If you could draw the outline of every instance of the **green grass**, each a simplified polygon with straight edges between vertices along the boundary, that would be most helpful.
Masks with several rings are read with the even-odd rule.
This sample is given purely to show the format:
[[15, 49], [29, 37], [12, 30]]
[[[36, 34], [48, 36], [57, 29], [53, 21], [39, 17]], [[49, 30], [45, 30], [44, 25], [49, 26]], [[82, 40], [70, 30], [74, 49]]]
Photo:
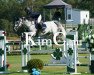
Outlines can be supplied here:
[[[19, 55], [13, 55], [11, 56], [7, 56], [7, 61], [10, 65], [9, 69], [7, 70], [11, 73], [9, 74], [3, 74], [6, 75], [31, 75], [27, 73], [23, 73], [19, 71], [21, 71], [21, 56]], [[66, 73], [66, 66], [44, 66], [43, 70], [41, 71], [41, 75], [69, 75], [67, 74]], [[44, 63], [50, 63], [51, 58], [50, 55], [32, 55], [31, 58], [38, 58], [42, 60], [43, 60]], [[78, 68], [78, 72], [82, 73], [80, 74], [83, 75], [90, 75], [92, 74], [89, 74], [89, 69], [90, 68], [81, 66], [79, 67]], [[85, 58], [80, 58], [79, 61], [80, 59], [81, 63], [86, 63], [84, 64], [89, 63], [87, 62], [90, 61]], [[79, 54], [82, 56], [87, 55], [85, 54]], [[92, 75], [93, 75], [94, 75], [93, 73]]]

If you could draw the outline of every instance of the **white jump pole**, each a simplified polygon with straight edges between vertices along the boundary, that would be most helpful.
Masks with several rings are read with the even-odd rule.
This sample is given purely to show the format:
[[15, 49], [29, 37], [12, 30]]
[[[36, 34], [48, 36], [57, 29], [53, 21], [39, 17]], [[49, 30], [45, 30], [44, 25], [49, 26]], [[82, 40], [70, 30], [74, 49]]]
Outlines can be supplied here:
[[4, 61], [5, 71], [6, 73], [7, 68], [6, 64], [7, 66], [6, 62], [7, 58], [6, 57], [7, 53], [6, 55], [7, 51], [6, 53], [6, 36], [4, 36]]
[[[28, 61], [30, 60], [30, 46], [31, 46], [31, 42], [30, 42], [31, 36], [29, 34], [30, 34], [30, 32], [29, 33], [28, 32], [25, 32], [25, 36], [26, 38], [22, 41], [22, 44], [21, 44], [21, 55], [22, 55], [22, 70], [23, 70], [23, 72], [27, 72], [26, 68], [25, 69], [26, 66]], [[31, 34], [33, 33], [31, 32]], [[32, 40], [31, 41], [32, 41]]]
[[[21, 52], [22, 60], [21, 58], [22, 62], [22, 70], [23, 72], [27, 72], [26, 68], [27, 62], [27, 54], [28, 48], [27, 50], [27, 45], [26, 44], [28, 43], [25, 42], [27, 39], [23, 41], [21, 41]], [[26, 36], [26, 38], [27, 38], [27, 37]]]
[[66, 45], [67, 49], [66, 47], [67, 51], [66, 49], [67, 53], [67, 72], [71, 74], [79, 74], [81, 73], [77, 73], [77, 42], [76, 38], [77, 38], [75, 34], [77, 32], [74, 31], [72, 32], [70, 32], [66, 37], [66, 43], [67, 41]]
[[6, 36], [4, 34], [6, 33], [4, 31], [0, 31], [0, 73], [6, 73], [7, 69], [7, 67], [6, 64], [7, 66], [6, 61]]

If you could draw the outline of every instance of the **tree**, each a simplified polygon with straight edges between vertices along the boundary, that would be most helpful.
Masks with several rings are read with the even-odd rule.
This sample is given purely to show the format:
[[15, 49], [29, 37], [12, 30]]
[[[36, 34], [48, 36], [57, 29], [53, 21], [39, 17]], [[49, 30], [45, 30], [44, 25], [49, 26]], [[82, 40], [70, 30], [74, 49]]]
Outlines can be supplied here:
[[[6, 33], [9, 33], [9, 31], [7, 28], [8, 25], [6, 25], [7, 23], [5, 22], [9, 22], [10, 23], [10, 27], [13, 31], [13, 26], [15, 21], [18, 20], [19, 17], [25, 16], [26, 18], [26, 14], [24, 10], [26, 7], [31, 7], [35, 13], [36, 10], [36, 12], [40, 12], [43, 16], [43, 7], [42, 9], [43, 5], [47, 4], [53, 0], [0, 0], [0, 23], [0, 28], [4, 27], [3, 28], [5, 31], [7, 29], [8, 32]], [[73, 7], [74, 8], [86, 10], [90, 10], [91, 17], [94, 17], [94, 3], [93, 5], [94, 1], [94, 0], [63, 0], [66, 2], [72, 5]], [[7, 26], [3, 26], [3, 24], [1, 24], [2, 23], [3, 23]], [[45, 14], [47, 15], [50, 13]], [[45, 11], [48, 12], [48, 11], [49, 10]]]
[[[10, 32], [13, 32], [13, 27], [15, 20], [19, 17], [23, 16], [24, 14], [21, 3], [20, 3], [15, 0], [0, 0], [0, 29], [2, 29], [8, 32], [7, 33], [9, 36]], [[9, 28], [8, 29], [8, 27], [9, 27]]]
[[81, 9], [85, 10], [89, 10], [91, 14], [91, 15], [89, 16], [94, 17], [94, 0], [81, 0], [79, 4], [78, 3], [78, 8]]
[[6, 31], [6, 32], [8, 36], [10, 32], [11, 33], [13, 31], [11, 27], [12, 27], [12, 23], [5, 19], [0, 19], [0, 30], [2, 30]]

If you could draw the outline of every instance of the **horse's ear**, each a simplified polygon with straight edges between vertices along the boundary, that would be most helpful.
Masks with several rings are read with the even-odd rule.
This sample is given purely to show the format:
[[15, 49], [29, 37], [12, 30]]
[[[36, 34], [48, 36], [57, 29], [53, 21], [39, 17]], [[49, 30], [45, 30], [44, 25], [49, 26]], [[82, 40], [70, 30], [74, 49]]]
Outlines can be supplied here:
[[26, 20], [26, 18], [24, 17], [22, 17], [22, 20]]
[[39, 22], [40, 24], [42, 17], [40, 14], [37, 20], [38, 24]]

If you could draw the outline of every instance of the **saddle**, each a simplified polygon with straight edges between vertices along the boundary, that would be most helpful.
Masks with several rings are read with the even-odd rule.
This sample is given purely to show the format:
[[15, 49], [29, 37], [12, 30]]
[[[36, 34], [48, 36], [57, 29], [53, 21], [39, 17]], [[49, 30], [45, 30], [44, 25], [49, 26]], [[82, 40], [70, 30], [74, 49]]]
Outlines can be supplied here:
[[36, 23], [35, 28], [36, 26], [36, 30], [37, 29], [43, 30], [46, 29], [47, 25], [46, 27], [46, 23], [45, 25], [42, 21], [40, 23]]

